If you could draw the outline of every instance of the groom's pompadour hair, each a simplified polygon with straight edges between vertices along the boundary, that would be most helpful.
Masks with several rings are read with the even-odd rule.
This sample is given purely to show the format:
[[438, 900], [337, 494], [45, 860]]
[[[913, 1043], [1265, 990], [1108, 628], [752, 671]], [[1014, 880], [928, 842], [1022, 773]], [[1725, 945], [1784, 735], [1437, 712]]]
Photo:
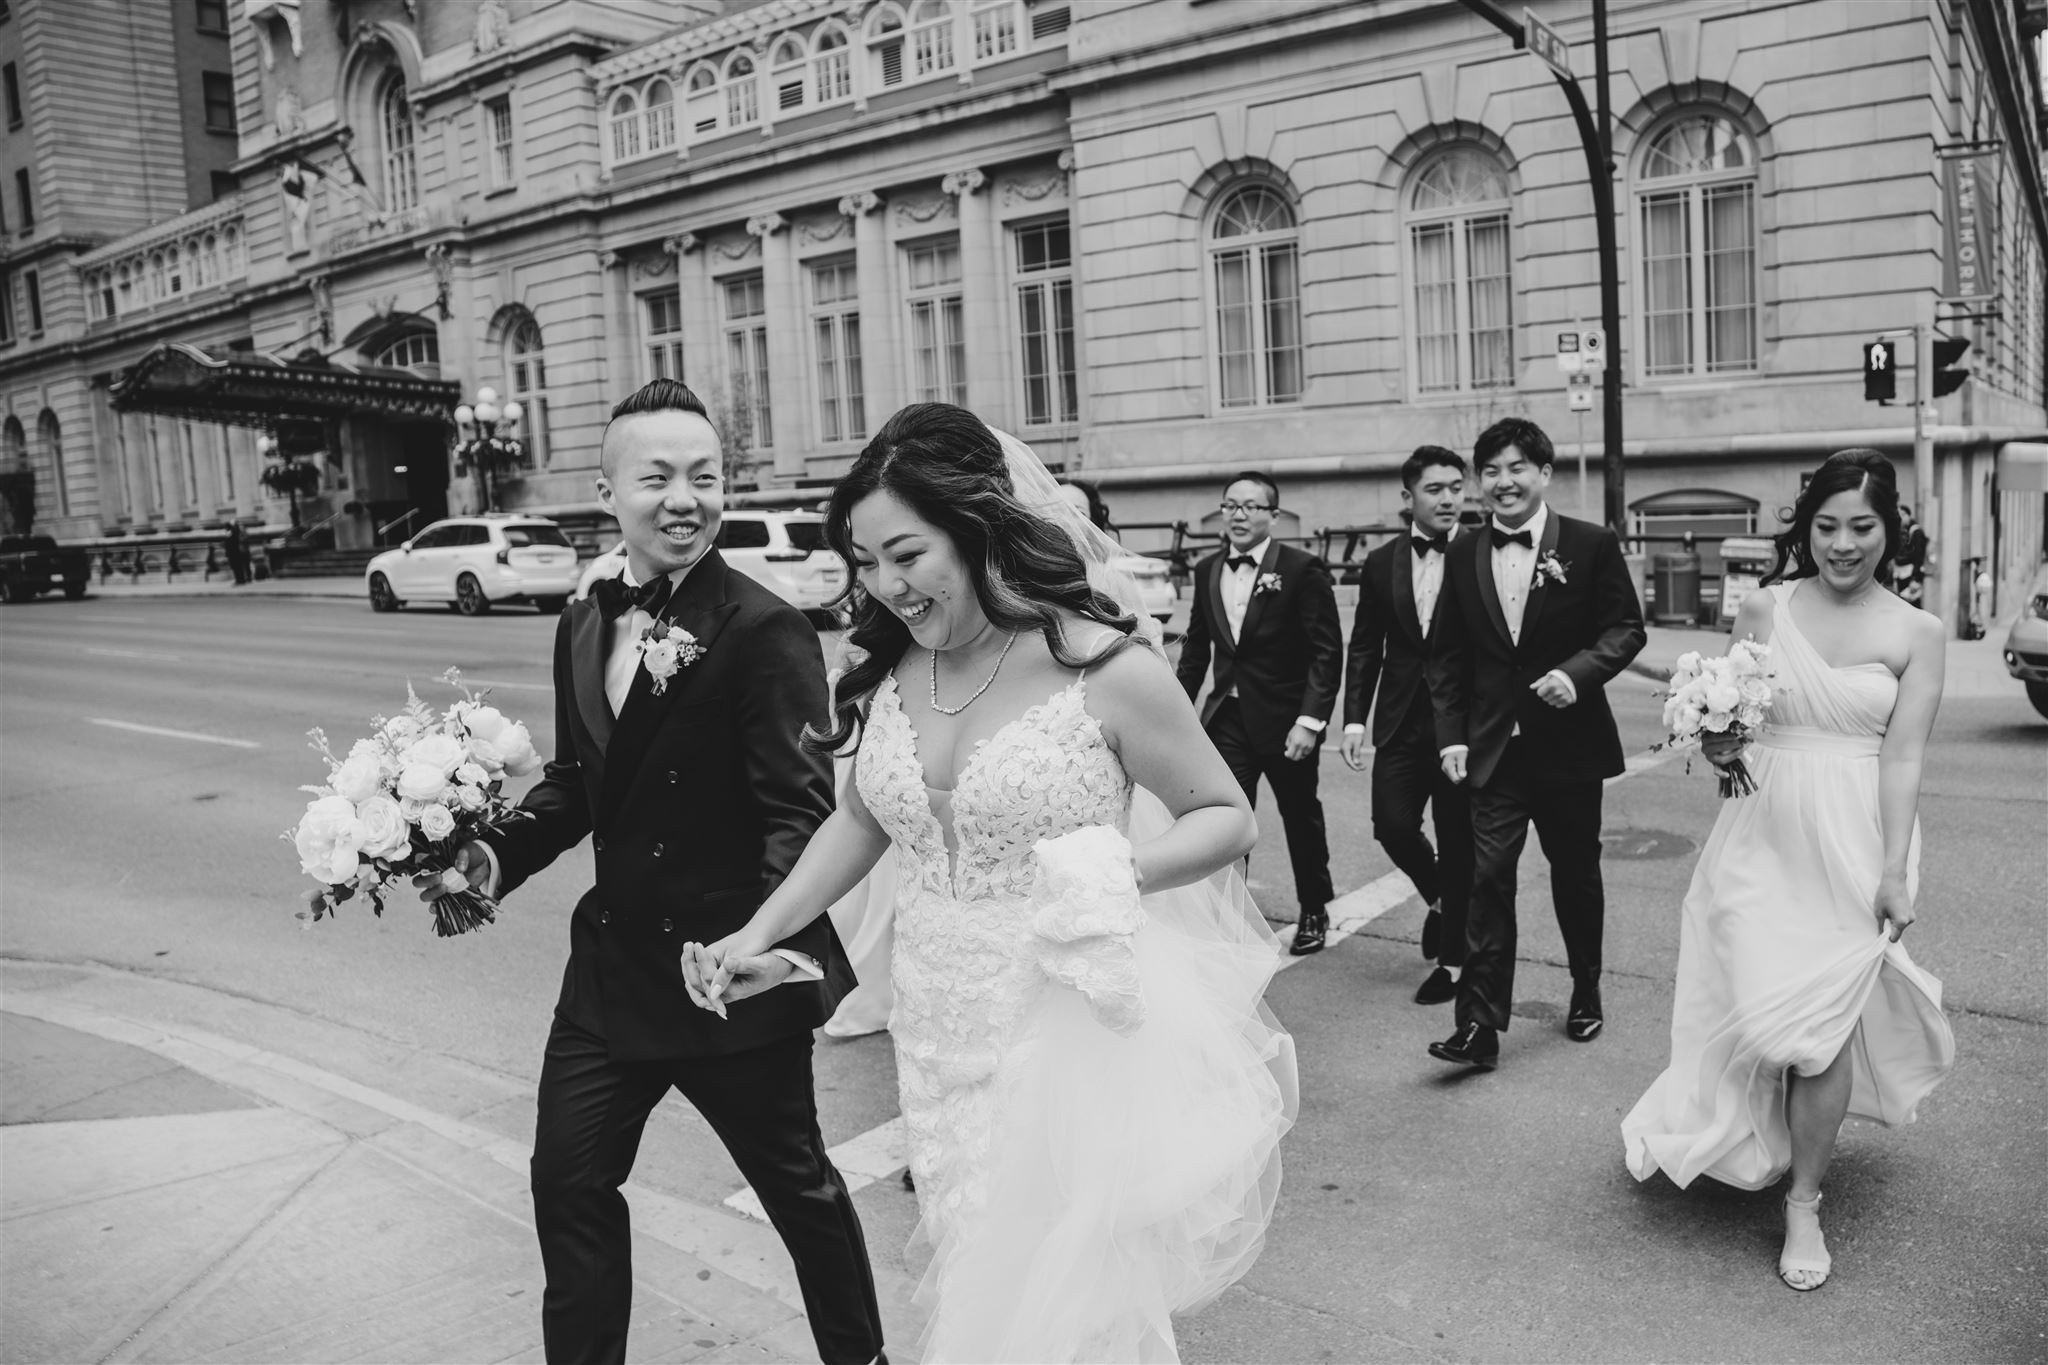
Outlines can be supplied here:
[[613, 407], [600, 443], [600, 471], [606, 478], [612, 473], [603, 436], [608, 435], [611, 424], [625, 417], [671, 411], [696, 414], [717, 427], [702, 399], [690, 388], [679, 380], [664, 377], [651, 380]]
[[1489, 427], [1479, 437], [1474, 447], [1473, 469], [1482, 469], [1509, 446], [1514, 446], [1530, 463], [1547, 468], [1555, 466], [1554, 445], [1541, 427], [1526, 418], [1507, 416]]

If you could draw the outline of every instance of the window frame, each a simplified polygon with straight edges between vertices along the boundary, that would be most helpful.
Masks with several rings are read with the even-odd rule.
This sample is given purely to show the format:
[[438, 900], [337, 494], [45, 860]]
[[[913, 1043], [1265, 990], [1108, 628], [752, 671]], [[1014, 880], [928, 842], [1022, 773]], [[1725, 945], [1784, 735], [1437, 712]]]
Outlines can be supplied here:
[[547, 414], [547, 387], [544, 334], [534, 315], [521, 308], [504, 326], [499, 346], [505, 399], [518, 401], [522, 407], [521, 467], [525, 469], [546, 468], [550, 454]]
[[[900, 243], [901, 295], [906, 309], [904, 341], [908, 352], [905, 373], [912, 401], [939, 401], [967, 407], [968, 372], [964, 294], [964, 252], [957, 232]], [[953, 258], [954, 276], [922, 286], [915, 284], [915, 259], [925, 252], [943, 252], [950, 249]], [[920, 309], [928, 310], [933, 318], [931, 356], [932, 384], [927, 385], [922, 353], [925, 349], [919, 338]]]
[[[959, 41], [959, 13], [950, 0], [911, 0], [905, 11], [905, 49], [909, 62], [902, 83], [915, 84], [959, 75], [964, 69]], [[930, 63], [919, 49], [927, 41], [930, 49]]]
[[[723, 277], [714, 282], [720, 291], [722, 358], [731, 409], [736, 416], [744, 415], [748, 427], [744, 435], [748, 451], [773, 452], [774, 440], [772, 378], [768, 358], [768, 314], [764, 274], [759, 268]], [[753, 290], [746, 313], [733, 311], [734, 290]]]
[[479, 101], [480, 121], [480, 147], [487, 186], [494, 189], [509, 189], [517, 184], [517, 130], [511, 92], [507, 91]]
[[[231, 73], [208, 70], [200, 72], [202, 91], [203, 126], [207, 133], [233, 137], [239, 132], [235, 90]], [[215, 114], [224, 111], [225, 122], [216, 122]]]
[[[1009, 245], [1010, 303], [1013, 313], [1011, 332], [1016, 344], [1015, 369], [1019, 420], [1025, 428], [1036, 430], [1075, 426], [1080, 421], [1081, 406], [1078, 315], [1074, 295], [1073, 231], [1070, 213], [1005, 223]], [[1032, 333], [1027, 331], [1026, 294], [1041, 293], [1040, 307], [1048, 325], [1039, 335], [1046, 349], [1048, 365], [1042, 381], [1046, 386], [1046, 418], [1034, 420], [1031, 371]], [[1063, 227], [1067, 234], [1067, 255], [1064, 263], [1028, 267], [1023, 260], [1023, 235], [1055, 227]], [[1065, 327], [1061, 328], [1057, 303], [1063, 289], [1065, 298]], [[1064, 330], [1064, 348], [1059, 340]]]
[[[864, 89], [868, 96], [911, 85], [906, 64], [909, 42], [907, 17], [902, 8], [891, 0], [886, 0], [869, 13], [865, 21], [861, 44], [865, 52], [869, 70]], [[888, 78], [892, 45], [896, 77], [893, 81]]]
[[[707, 62], [699, 62], [691, 68], [685, 79], [683, 93], [683, 139], [688, 143], [719, 137], [724, 131], [725, 103], [720, 69]], [[709, 110], [710, 118], [699, 117], [705, 110]]]
[[[858, 95], [853, 59], [856, 46], [853, 35], [841, 24], [835, 21], [822, 22], [813, 32], [807, 56], [808, 107], [823, 108], [854, 101]], [[827, 38], [837, 38], [836, 45], [826, 46]], [[835, 88], [839, 93], [827, 93]], [[833, 70], [827, 73], [828, 63]]]
[[[671, 284], [662, 288], [641, 292], [637, 298], [641, 339], [642, 383], [665, 377], [684, 382], [684, 339], [680, 286]], [[657, 329], [654, 315], [657, 302], [673, 306], [673, 327]], [[669, 373], [666, 367], [671, 364], [674, 370]]]
[[25, 112], [18, 66], [14, 61], [0, 65], [0, 85], [4, 85], [7, 125], [8, 130], [12, 131], [21, 129], [25, 122]]
[[615, 90], [607, 104], [605, 144], [607, 160], [610, 165], [623, 165], [637, 160], [645, 155], [639, 94], [633, 86], [621, 86]]
[[[968, 44], [967, 63], [968, 67], [979, 67], [1009, 61], [1030, 52], [1031, 21], [1022, 0], [969, 0], [965, 17]], [[1007, 12], [1011, 46], [983, 56], [981, 51], [985, 17], [1002, 15]]]
[[[773, 95], [774, 114], [778, 117], [801, 112], [812, 104], [810, 54], [807, 44], [793, 32], [778, 38], [771, 47], [767, 63], [769, 92]], [[792, 87], [795, 93], [793, 100], [789, 96]]]
[[[830, 445], [865, 441], [868, 437], [865, 339], [862, 334], [858, 269], [855, 257], [843, 256], [804, 262], [808, 303], [806, 318], [819, 442]], [[829, 271], [837, 283], [850, 279], [851, 291], [820, 299], [820, 275]]]
[[379, 88], [377, 103], [380, 158], [386, 211], [394, 215], [417, 208], [420, 201], [420, 188], [418, 176], [418, 129], [403, 76], [393, 71]]
[[31, 232], [36, 225], [32, 171], [24, 166], [15, 171], [15, 184], [17, 205], [21, 222], [20, 231], [24, 234]]
[[28, 334], [32, 337], [41, 336], [45, 330], [45, 318], [39, 268], [24, 268], [20, 274], [27, 308]]
[[[1693, 105], [1659, 120], [1642, 140], [1630, 162], [1629, 207], [1632, 266], [1637, 281], [1632, 288], [1633, 383], [1658, 386], [1725, 383], [1730, 376], [1757, 375], [1763, 370], [1762, 174], [1756, 139], [1732, 112], [1714, 105]], [[1709, 296], [1708, 192], [1737, 185], [1746, 187], [1748, 233], [1747, 256], [1748, 361], [1743, 365], [1716, 365], [1711, 358], [1713, 314], [1727, 309], [1714, 305]], [[1647, 210], [1650, 200], [1683, 197], [1688, 238], [1685, 247], [1687, 293], [1687, 361], [1683, 368], [1651, 368], [1651, 265]], [[1746, 164], [1734, 170], [1697, 171], [1653, 178], [1646, 174], [1647, 159], [1659, 144], [1683, 125], [1708, 120], [1723, 122], [1741, 143]]]
[[[228, 32], [228, 0], [194, 0], [194, 25], [197, 32], [214, 36], [225, 36]], [[209, 15], [218, 15], [218, 23], [209, 23]]]
[[[1474, 396], [1514, 391], [1519, 386], [1515, 298], [1514, 191], [1510, 172], [1500, 156], [1482, 144], [1466, 141], [1439, 148], [1418, 160], [1403, 183], [1400, 196], [1404, 334], [1410, 398], [1416, 401], [1468, 400]], [[1479, 383], [1476, 376], [1477, 333], [1473, 325], [1473, 275], [1471, 271], [1471, 241], [1473, 228], [1497, 223], [1502, 231], [1506, 304], [1506, 370], [1499, 382]], [[1452, 342], [1453, 382], [1448, 385], [1425, 385], [1420, 261], [1417, 246], [1418, 229], [1447, 228], [1451, 249]], [[1448, 206], [1417, 209], [1414, 200], [1429, 172], [1459, 156], [1483, 157], [1500, 177], [1504, 194], [1498, 198], [1465, 201]]]
[[734, 132], [762, 126], [762, 103], [760, 84], [760, 63], [746, 50], [737, 50], [729, 55], [721, 71], [720, 89], [723, 93], [724, 132]]
[[[1211, 412], [1221, 415], [1303, 405], [1310, 382], [1301, 283], [1300, 216], [1293, 197], [1277, 184], [1263, 178], [1235, 180], [1218, 191], [1202, 221], [1205, 309], [1209, 348], [1208, 380], [1211, 391]], [[1244, 402], [1227, 402], [1224, 372], [1223, 300], [1218, 268], [1221, 257], [1242, 252], [1261, 267], [1249, 275], [1255, 290], [1250, 298], [1251, 344], [1247, 353], [1255, 358], [1251, 400]], [[1294, 278], [1294, 322], [1300, 386], [1290, 397], [1276, 399], [1271, 396], [1272, 348], [1266, 344], [1271, 302], [1263, 296], [1268, 252], [1285, 244], [1292, 251]], [[1260, 190], [1277, 200], [1291, 219], [1289, 228], [1222, 238], [1216, 233], [1225, 210], [1241, 196]]]
[[[675, 151], [679, 141], [678, 102], [675, 84], [665, 76], [656, 76], [648, 81], [640, 90], [643, 156], [652, 156]], [[655, 98], [657, 86], [666, 94], [666, 99], [658, 102]]]

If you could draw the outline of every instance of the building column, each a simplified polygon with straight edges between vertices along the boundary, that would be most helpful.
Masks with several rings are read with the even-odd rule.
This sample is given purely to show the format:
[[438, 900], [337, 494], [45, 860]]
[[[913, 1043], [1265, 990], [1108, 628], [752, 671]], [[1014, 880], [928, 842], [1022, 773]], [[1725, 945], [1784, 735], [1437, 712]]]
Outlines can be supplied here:
[[942, 181], [942, 190], [958, 200], [958, 235], [961, 254], [968, 407], [990, 424], [1007, 430], [1014, 427], [1008, 393], [1001, 286], [1002, 270], [1000, 231], [986, 175], [976, 168], [949, 173]]
[[682, 379], [702, 396], [718, 372], [720, 331], [714, 296], [704, 254], [698, 251], [700, 240], [694, 232], [684, 231], [665, 238], [661, 246], [674, 257], [682, 333]]
[[597, 252], [599, 278], [598, 305], [601, 311], [600, 345], [596, 361], [598, 391], [607, 410], [631, 391], [636, 370], [629, 350], [630, 331], [622, 327], [622, 318], [627, 306], [628, 285], [625, 264], [619, 252], [607, 249]]
[[784, 216], [771, 210], [747, 219], [746, 231], [760, 240], [769, 362], [770, 407], [773, 429], [773, 471], [778, 480], [795, 480], [804, 473], [804, 452], [811, 444], [809, 404], [804, 400], [803, 347], [804, 318], [793, 248]]
[[862, 376], [867, 431], [871, 434], [907, 402], [899, 334], [901, 307], [891, 285], [893, 266], [881, 196], [871, 191], [859, 191], [841, 198], [837, 210], [853, 220], [861, 339]]

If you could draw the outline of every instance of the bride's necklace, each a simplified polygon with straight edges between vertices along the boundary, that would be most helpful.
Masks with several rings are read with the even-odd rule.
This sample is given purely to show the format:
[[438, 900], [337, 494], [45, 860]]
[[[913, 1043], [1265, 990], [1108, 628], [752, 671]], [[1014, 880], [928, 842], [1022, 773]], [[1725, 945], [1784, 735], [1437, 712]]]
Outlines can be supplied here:
[[955, 707], [946, 707], [939, 703], [937, 665], [937, 650], [931, 651], [930, 688], [930, 705], [933, 712], [950, 717], [961, 713], [990, 688], [1017, 637], [1014, 631], [1009, 637], [998, 656], [994, 667], [984, 682], [963, 702]]

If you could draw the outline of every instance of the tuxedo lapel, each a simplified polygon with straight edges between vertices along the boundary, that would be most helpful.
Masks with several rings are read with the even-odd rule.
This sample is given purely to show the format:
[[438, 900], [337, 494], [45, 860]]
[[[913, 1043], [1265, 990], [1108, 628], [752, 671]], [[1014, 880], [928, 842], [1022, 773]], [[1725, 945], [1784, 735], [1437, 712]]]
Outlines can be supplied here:
[[587, 601], [572, 609], [578, 613], [572, 620], [570, 642], [573, 682], [577, 710], [598, 751], [605, 752], [615, 725], [606, 694], [605, 679], [609, 650], [607, 622], [594, 602]]
[[1210, 563], [1207, 569], [1209, 591], [1207, 597], [1211, 620], [1212, 637], [1221, 651], [1234, 655], [1236, 651], [1236, 638], [1231, 632], [1222, 596], [1222, 585], [1225, 562], [1228, 555], [1228, 541], [1223, 549]]
[[1474, 542], [1470, 555], [1475, 565], [1478, 589], [1489, 619], [1505, 643], [1513, 647], [1513, 636], [1506, 620], [1494, 574], [1490, 530], [1484, 529], [1469, 538]]
[[1275, 570], [1279, 555], [1279, 545], [1277, 541], [1269, 541], [1256, 569], [1253, 583], [1239, 633], [1240, 643], [1251, 640], [1254, 636], [1261, 619], [1265, 602], [1273, 594], [1261, 591], [1258, 581]]
[[1546, 518], [1543, 532], [1536, 549], [1536, 562], [1532, 569], [1532, 585], [1527, 595], [1521, 639], [1525, 645], [1533, 640], [1550, 600], [1562, 585], [1551, 580], [1540, 571], [1546, 555], [1555, 554], [1563, 518], [1552, 508]]

